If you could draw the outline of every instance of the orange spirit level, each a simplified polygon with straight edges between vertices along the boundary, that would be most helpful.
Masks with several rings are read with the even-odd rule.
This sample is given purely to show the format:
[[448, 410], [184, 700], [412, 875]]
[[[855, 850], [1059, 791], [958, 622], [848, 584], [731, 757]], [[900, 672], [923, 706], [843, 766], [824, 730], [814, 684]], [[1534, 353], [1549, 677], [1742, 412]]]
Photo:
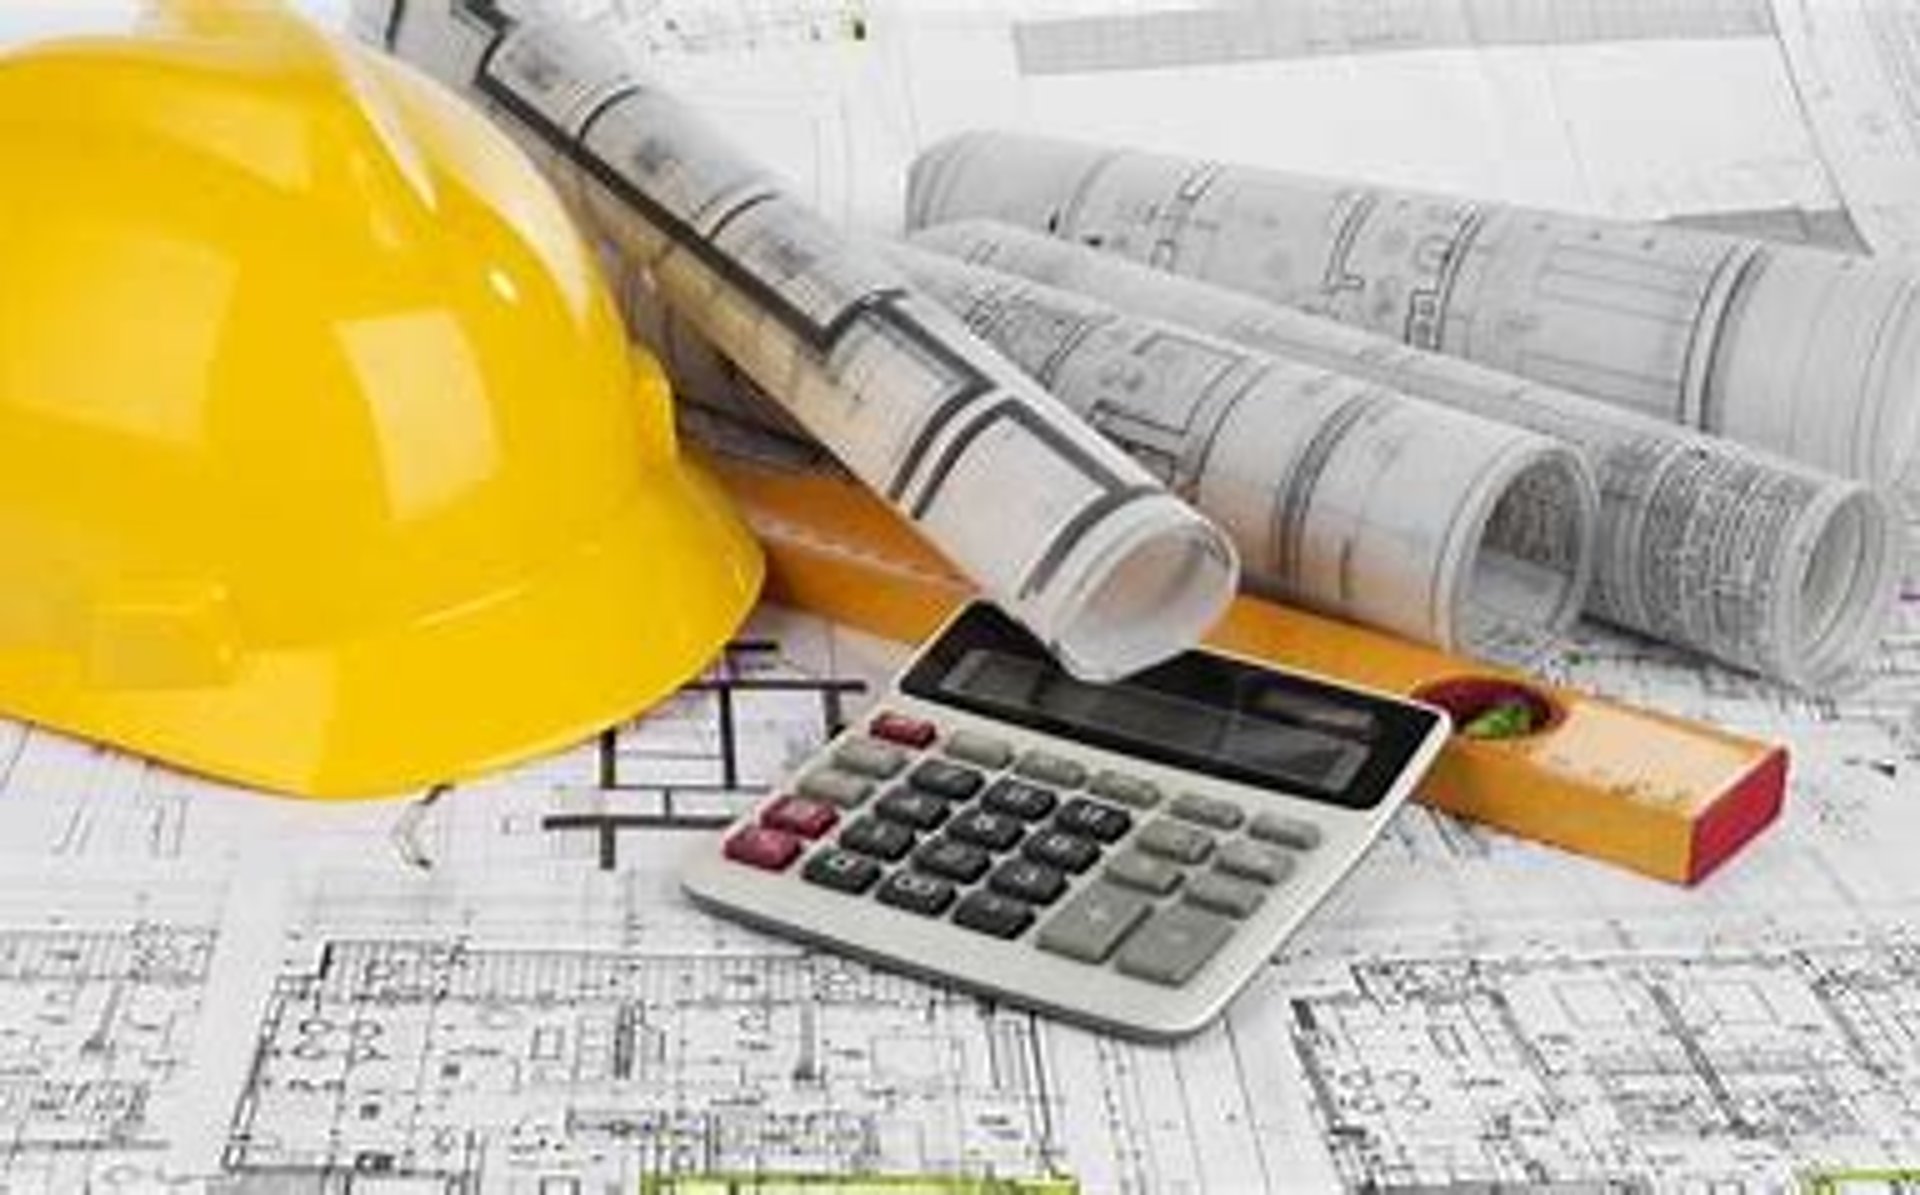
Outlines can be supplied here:
[[[1704, 877], [1775, 819], [1784, 797], [1789, 758], [1785, 747], [1736, 736], [1717, 728], [1623, 705], [1263, 600], [1242, 597], [1207, 639], [1216, 647], [1385, 691], [1415, 695], [1453, 713], [1457, 731], [1423, 786], [1421, 799], [1449, 812], [1672, 882], [1691, 885]], [[919, 642], [972, 594], [965, 580], [882, 504], [852, 482], [824, 474], [794, 472], [726, 458], [712, 463], [767, 549], [771, 598], [886, 637]]]

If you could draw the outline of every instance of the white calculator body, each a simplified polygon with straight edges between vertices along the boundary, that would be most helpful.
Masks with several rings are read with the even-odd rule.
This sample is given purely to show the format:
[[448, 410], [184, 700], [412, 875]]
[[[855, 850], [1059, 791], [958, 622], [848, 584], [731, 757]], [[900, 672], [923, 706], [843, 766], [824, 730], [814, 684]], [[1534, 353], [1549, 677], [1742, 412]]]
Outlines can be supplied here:
[[1446, 714], [1432, 707], [1221, 653], [1193, 651], [1116, 684], [1088, 684], [1066, 675], [1038, 643], [993, 607], [977, 602], [958, 614], [904, 671], [866, 720], [838, 735], [747, 814], [694, 854], [683, 874], [684, 889], [701, 905], [755, 925], [1102, 1029], [1154, 1040], [1183, 1036], [1209, 1023], [1363, 854], [1430, 766], [1450, 730]]

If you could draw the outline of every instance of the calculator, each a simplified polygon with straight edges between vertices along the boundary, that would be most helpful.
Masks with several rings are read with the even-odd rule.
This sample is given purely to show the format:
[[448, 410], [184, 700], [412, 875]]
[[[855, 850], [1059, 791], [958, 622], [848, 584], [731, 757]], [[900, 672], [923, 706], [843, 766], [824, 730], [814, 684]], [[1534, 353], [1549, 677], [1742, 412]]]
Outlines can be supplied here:
[[1450, 730], [1446, 713], [1430, 706], [1226, 654], [1197, 649], [1116, 683], [1086, 683], [1064, 672], [1040, 643], [992, 606], [975, 602], [957, 614], [911, 662], [868, 717], [834, 737], [762, 802], [696, 851], [681, 875], [686, 892], [700, 905], [762, 928], [1108, 1031], [1150, 1040], [1183, 1037], [1210, 1022], [1364, 853], [1431, 764]]

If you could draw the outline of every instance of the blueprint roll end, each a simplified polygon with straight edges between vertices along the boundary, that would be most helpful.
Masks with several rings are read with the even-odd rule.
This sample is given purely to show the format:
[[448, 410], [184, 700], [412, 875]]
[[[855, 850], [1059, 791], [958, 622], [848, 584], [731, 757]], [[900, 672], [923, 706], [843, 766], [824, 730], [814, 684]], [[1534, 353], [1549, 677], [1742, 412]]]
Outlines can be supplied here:
[[1058, 628], [1049, 646], [1069, 671], [1086, 680], [1105, 681], [1126, 676], [1194, 647], [1223, 614], [1239, 587], [1239, 559], [1230, 541], [1211, 524], [1171, 499], [1150, 499], [1140, 504], [1139, 517], [1128, 534], [1113, 538], [1103, 560], [1087, 568], [1088, 584], [1068, 596], [1062, 609], [1047, 620]]
[[1781, 661], [1781, 678], [1807, 691], [1830, 692], [1852, 687], [1865, 679], [1864, 662], [1877, 646], [1894, 608], [1900, 571], [1896, 566], [1903, 538], [1888, 500], [1874, 489], [1858, 486], [1839, 490], [1819, 517], [1807, 520], [1814, 531], [1804, 551], [1791, 556], [1783, 582], [1797, 599], [1774, 604], [1779, 616], [1792, 622], [1780, 641], [1789, 646], [1790, 657]]
[[1468, 522], [1473, 538], [1469, 566], [1460, 574], [1467, 593], [1453, 605], [1457, 611], [1450, 649], [1520, 667], [1536, 662], [1557, 644], [1584, 606], [1595, 569], [1599, 495], [1592, 473], [1581, 456], [1566, 446], [1530, 436], [1515, 435], [1513, 443], [1514, 466], [1479, 517]]

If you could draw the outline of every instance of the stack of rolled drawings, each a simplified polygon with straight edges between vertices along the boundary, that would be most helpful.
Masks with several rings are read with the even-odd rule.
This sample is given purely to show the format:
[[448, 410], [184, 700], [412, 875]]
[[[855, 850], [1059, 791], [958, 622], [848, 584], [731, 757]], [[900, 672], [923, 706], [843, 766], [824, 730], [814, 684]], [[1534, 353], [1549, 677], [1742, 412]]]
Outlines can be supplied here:
[[830, 458], [895, 505], [944, 555], [1085, 675], [1118, 676], [1194, 643], [1242, 575], [1247, 588], [1448, 650], [1512, 663], [1536, 661], [1581, 613], [1807, 690], [1831, 690], [1857, 676], [1892, 610], [1902, 530], [1879, 486], [1908, 466], [1920, 428], [1920, 276], [1864, 259], [1004, 134], [968, 134], [927, 151], [909, 179], [909, 242], [879, 242], [834, 229], [584, 27], [553, 16], [514, 19], [484, 0], [427, 5], [361, 0], [359, 28], [485, 105], [545, 169], [608, 260], [639, 336], [668, 360], [688, 424], [723, 449], [747, 443], [803, 468]]

